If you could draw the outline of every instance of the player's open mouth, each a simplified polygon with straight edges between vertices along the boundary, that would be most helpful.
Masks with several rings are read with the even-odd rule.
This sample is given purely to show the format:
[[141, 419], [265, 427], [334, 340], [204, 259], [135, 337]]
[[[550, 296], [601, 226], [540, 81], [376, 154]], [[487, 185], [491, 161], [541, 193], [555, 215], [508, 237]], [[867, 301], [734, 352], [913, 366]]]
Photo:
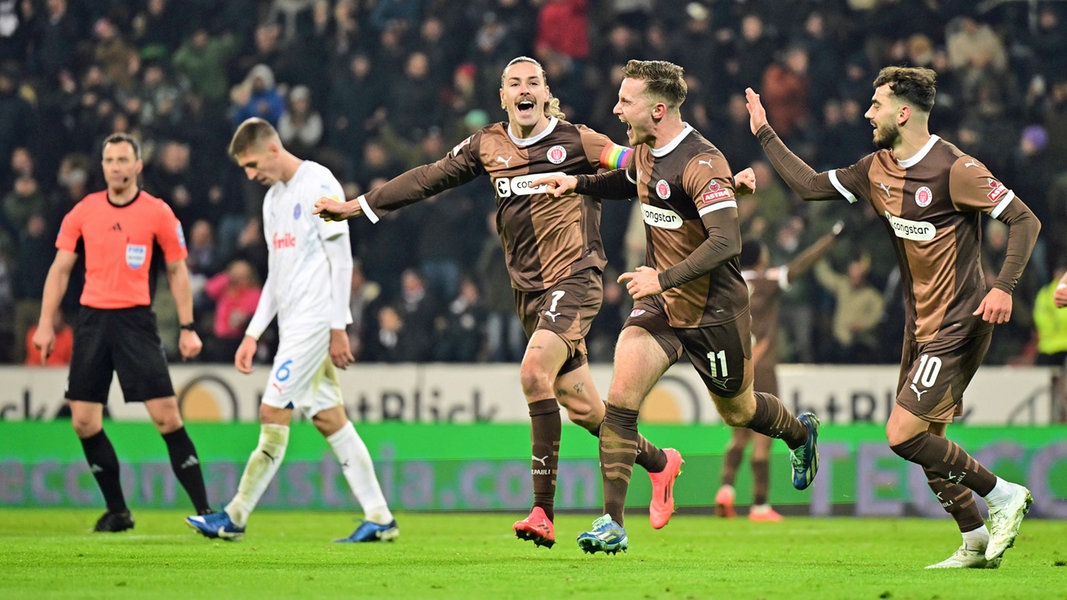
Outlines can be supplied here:
[[531, 100], [520, 100], [516, 105], [517, 110], [520, 115], [526, 115], [534, 111], [536, 104]]

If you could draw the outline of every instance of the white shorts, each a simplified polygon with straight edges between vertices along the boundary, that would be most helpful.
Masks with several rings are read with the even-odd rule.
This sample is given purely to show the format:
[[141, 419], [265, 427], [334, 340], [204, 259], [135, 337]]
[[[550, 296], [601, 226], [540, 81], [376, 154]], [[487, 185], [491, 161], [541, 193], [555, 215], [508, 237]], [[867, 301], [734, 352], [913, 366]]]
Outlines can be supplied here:
[[282, 333], [269, 380], [262, 398], [263, 403], [272, 407], [284, 409], [300, 409], [309, 418], [322, 411], [342, 404], [342, 393], [336, 370], [329, 354], [330, 328], [323, 327], [312, 330]]

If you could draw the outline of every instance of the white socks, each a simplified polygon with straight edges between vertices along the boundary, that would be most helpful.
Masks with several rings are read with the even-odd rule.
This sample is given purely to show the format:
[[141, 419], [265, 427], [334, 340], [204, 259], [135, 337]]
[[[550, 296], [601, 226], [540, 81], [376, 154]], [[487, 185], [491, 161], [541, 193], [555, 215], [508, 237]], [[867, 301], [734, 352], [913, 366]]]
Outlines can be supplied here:
[[1013, 484], [997, 477], [995, 486], [984, 498], [988, 506], [1000, 506], [1007, 502], [1012, 496], [1012, 489]]
[[373, 463], [366, 447], [351, 422], [347, 421], [343, 427], [327, 438], [342, 467], [342, 472], [364, 512], [365, 519], [376, 524], [387, 524], [393, 521], [393, 516], [388, 507], [375, 473]]
[[249, 458], [239, 484], [237, 494], [225, 508], [226, 512], [237, 527], [245, 527], [249, 516], [280, 467], [286, 450], [289, 436], [289, 426], [262, 423], [259, 443]]
[[989, 532], [987, 527], [984, 525], [974, 530], [962, 533], [965, 549], [973, 551], [984, 552], [989, 542]]

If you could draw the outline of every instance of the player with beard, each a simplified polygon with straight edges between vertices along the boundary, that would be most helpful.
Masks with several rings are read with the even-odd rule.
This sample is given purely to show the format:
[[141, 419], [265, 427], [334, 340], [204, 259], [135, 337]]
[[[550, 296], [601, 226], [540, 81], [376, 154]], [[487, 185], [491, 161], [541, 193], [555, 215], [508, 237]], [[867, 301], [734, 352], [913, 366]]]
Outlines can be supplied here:
[[[572, 194], [558, 200], [545, 196], [544, 189], [530, 184], [549, 173], [591, 174], [602, 168], [616, 168], [628, 164], [633, 151], [584, 126], [567, 123], [548, 87], [542, 66], [532, 58], [518, 57], [510, 61], [501, 75], [500, 101], [509, 121], [488, 125], [459, 143], [440, 161], [414, 168], [351, 201], [343, 202], [322, 198], [313, 211], [329, 221], [364, 216], [376, 224], [385, 214], [485, 175], [492, 181], [496, 199], [496, 225], [504, 249], [519, 316], [529, 340], [520, 368], [520, 380], [531, 419], [533, 507], [527, 518], [513, 523], [516, 536], [550, 548], [555, 543], [554, 502], [561, 431], [560, 404], [566, 409], [570, 420], [598, 436], [606, 410], [588, 367], [585, 338], [603, 300], [602, 272], [607, 262], [599, 231], [600, 201], [587, 195]], [[659, 449], [642, 437], [635, 438], [632, 450], [652, 478], [653, 495], [649, 510], [652, 527], [666, 526], [674, 509], [673, 484], [681, 469], [682, 457], [675, 449]]]
[[615, 553], [629, 548], [622, 515], [632, 469], [640, 405], [670, 366], [686, 355], [701, 377], [724, 423], [783, 440], [789, 448], [795, 489], [810, 487], [818, 471], [818, 418], [809, 412], [796, 418], [775, 395], [754, 390], [749, 293], [739, 267], [741, 240], [734, 179], [724, 154], [681, 118], [680, 108], [688, 93], [682, 68], [669, 62], [630, 60], [625, 67], [614, 112], [627, 127], [628, 142], [635, 147], [634, 162], [627, 168], [597, 175], [554, 176], [541, 180], [555, 197], [580, 192], [604, 198], [625, 198], [638, 194], [646, 232], [646, 265], [618, 276], [636, 303], [618, 339], [605, 419], [599, 439], [605, 514], [593, 522], [593, 528], [577, 537], [583, 551]]
[[[997, 568], [1005, 550], [1012, 546], [1033, 499], [1026, 487], [999, 478], [945, 435], [948, 424], [962, 413], [962, 395], [989, 348], [994, 325], [1008, 322], [1012, 311], [1012, 292], [1028, 260], [1041, 225], [1025, 203], [990, 173], [984, 164], [929, 131], [929, 118], [936, 92], [934, 71], [924, 68], [886, 67], [876, 76], [871, 104], [865, 115], [874, 128], [873, 140], [878, 149], [849, 167], [818, 173], [791, 152], [770, 126], [758, 94], [746, 89], [751, 128], [779, 174], [804, 200], [864, 199], [884, 221], [898, 258], [904, 294], [906, 321], [896, 400], [885, 428], [889, 446], [899, 456], [922, 467], [940, 504], [956, 519], [964, 543], [951, 557], [927, 568]], [[1010, 231], [1006, 257], [992, 289], [987, 290], [980, 264], [981, 223], [985, 214], [1008, 225]], [[988, 530], [971, 492], [984, 497], [991, 520]]]

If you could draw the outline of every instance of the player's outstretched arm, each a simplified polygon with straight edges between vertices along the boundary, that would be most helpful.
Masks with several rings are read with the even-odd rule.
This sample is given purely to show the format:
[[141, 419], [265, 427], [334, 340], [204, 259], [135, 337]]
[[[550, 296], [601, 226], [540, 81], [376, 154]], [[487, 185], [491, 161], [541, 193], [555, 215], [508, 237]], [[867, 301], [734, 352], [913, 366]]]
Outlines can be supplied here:
[[756, 135], [761, 127], [769, 124], [767, 118], [765, 109], [762, 104], [759, 95], [751, 88], [746, 88], [745, 92], [746, 100], [746, 107], [750, 115], [750, 128], [752, 133]]
[[358, 199], [349, 200], [344, 202], [339, 201], [329, 197], [320, 197], [315, 203], [313, 210], [313, 214], [318, 215], [323, 219], [327, 221], [339, 221], [363, 215], [363, 211]]
[[532, 182], [530, 186], [536, 189], [541, 186], [545, 186], [544, 192], [551, 197], [559, 198], [573, 193], [577, 185], [577, 177], [569, 175], [561, 175], [560, 174], [543, 177]]

